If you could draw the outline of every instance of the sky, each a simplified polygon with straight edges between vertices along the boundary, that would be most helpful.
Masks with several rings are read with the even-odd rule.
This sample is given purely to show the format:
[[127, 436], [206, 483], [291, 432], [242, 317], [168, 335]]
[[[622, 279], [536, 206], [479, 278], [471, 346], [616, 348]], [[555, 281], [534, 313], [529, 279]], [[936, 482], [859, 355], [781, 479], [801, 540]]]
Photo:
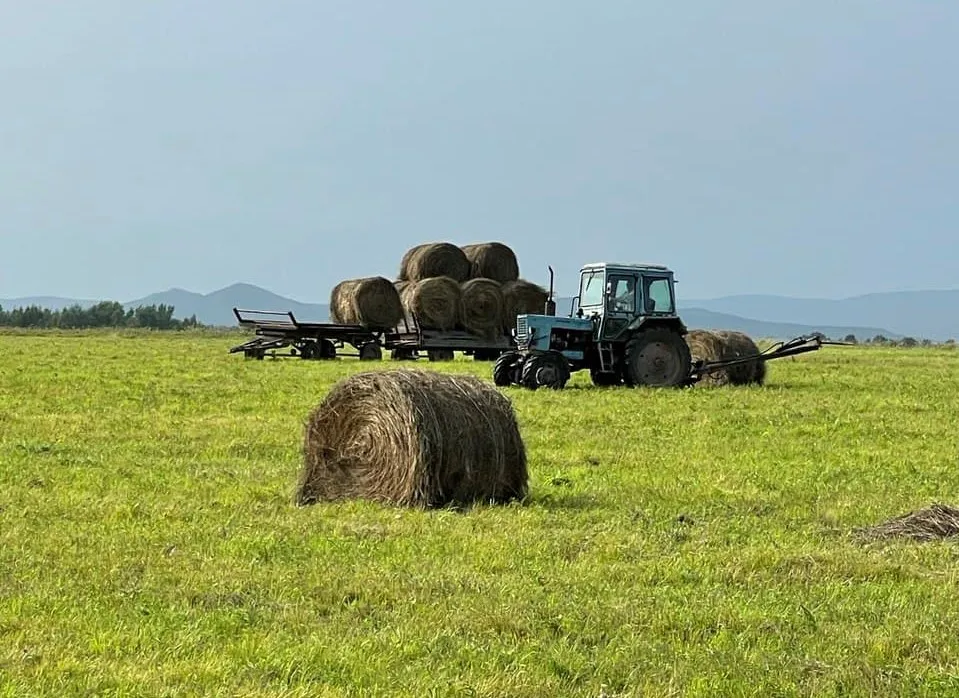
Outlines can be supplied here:
[[545, 283], [552, 264], [559, 292], [573, 294], [581, 264], [599, 261], [660, 263], [675, 269], [681, 300], [757, 292], [829, 299], [880, 291], [959, 288], [959, 127], [959, 42], [959, 2], [701, 0], [695, 3], [639, 3], [632, 0], [456, 3], [438, 0], [206, 0], [199, 2], [0, 0], [0, 298], [45, 295], [126, 301], [173, 287], [205, 293], [242, 281], [306, 302], [327, 302], [332, 285], [345, 278], [396, 274], [403, 251], [419, 242], [506, 242], [517, 252], [523, 277]]

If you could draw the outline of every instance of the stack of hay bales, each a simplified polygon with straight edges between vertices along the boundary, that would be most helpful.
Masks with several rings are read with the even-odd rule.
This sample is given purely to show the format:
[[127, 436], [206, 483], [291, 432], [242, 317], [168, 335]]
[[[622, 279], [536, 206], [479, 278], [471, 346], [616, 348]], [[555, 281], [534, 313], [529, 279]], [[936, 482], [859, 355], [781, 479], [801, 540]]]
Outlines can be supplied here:
[[295, 495], [297, 505], [356, 498], [409, 506], [434, 507], [477, 502], [504, 502], [527, 495], [528, 480], [526, 451], [510, 401], [495, 388], [476, 377], [406, 369], [360, 373], [339, 382], [308, 417], [304, 443], [304, 461]]
[[521, 278], [516, 254], [510, 247], [500, 242], [477, 243], [460, 246], [447, 242], [434, 242], [415, 245], [403, 253], [397, 278], [392, 282], [381, 276], [343, 281], [334, 288], [331, 299], [331, 318], [335, 323], [359, 324], [376, 328], [393, 328], [414, 314], [422, 328], [445, 331], [459, 329], [490, 339], [511, 333], [518, 314], [543, 312], [549, 294], [543, 287]]
[[[686, 339], [693, 360], [714, 361], [721, 361], [757, 355], [761, 350], [752, 339], [743, 333], [734, 331], [694, 329], [687, 332]], [[764, 361], [755, 360], [733, 365], [727, 368], [706, 373], [700, 381], [701, 385], [711, 386], [763, 384], [766, 376], [766, 365]]]
[[[498, 242], [473, 243], [459, 247], [447, 242], [421, 244], [409, 249], [402, 258], [397, 279], [394, 283], [399, 290], [405, 312], [414, 314], [425, 329], [459, 329], [489, 338], [510, 333], [518, 314], [543, 312], [548, 296], [545, 288], [520, 278], [518, 261], [514, 251], [505, 244]], [[458, 307], [454, 323], [450, 324], [450, 307]]]

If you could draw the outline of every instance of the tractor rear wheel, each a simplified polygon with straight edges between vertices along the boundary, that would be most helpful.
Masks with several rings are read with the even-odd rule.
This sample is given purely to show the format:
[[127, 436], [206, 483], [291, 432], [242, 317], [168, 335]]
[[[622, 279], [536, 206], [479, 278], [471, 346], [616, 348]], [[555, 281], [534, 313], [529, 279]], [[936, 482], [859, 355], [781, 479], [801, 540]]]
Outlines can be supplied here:
[[690, 350], [684, 339], [679, 333], [663, 328], [654, 328], [639, 333], [628, 341], [625, 348], [624, 380], [628, 386], [676, 387], [684, 384], [689, 374], [691, 366]]
[[520, 375], [516, 375], [516, 369], [522, 360], [522, 353], [515, 351], [508, 351], [501, 355], [494, 364], [492, 371], [493, 381], [496, 386], [505, 387], [519, 382]]
[[564, 356], [553, 350], [531, 355], [526, 361], [523, 367], [521, 378], [522, 385], [531, 390], [535, 390], [540, 387], [552, 389], [563, 389], [570, 376], [570, 372], [568, 364]]

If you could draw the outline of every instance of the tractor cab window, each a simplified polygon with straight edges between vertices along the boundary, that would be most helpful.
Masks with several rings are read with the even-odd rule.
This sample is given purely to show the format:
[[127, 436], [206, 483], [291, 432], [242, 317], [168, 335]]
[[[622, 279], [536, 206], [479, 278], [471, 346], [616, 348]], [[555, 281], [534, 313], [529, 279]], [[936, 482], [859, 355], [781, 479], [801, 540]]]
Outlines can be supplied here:
[[602, 306], [603, 302], [603, 294], [604, 272], [601, 271], [583, 273], [581, 284], [579, 305], [583, 307], [598, 306]]
[[674, 306], [669, 281], [667, 278], [644, 278], [645, 292], [645, 300], [646, 306], [645, 311], [648, 313], [674, 313]]
[[634, 277], [620, 276], [615, 276], [610, 278], [610, 290], [609, 299], [611, 312], [624, 313], [635, 313], [635, 300], [636, 280]]

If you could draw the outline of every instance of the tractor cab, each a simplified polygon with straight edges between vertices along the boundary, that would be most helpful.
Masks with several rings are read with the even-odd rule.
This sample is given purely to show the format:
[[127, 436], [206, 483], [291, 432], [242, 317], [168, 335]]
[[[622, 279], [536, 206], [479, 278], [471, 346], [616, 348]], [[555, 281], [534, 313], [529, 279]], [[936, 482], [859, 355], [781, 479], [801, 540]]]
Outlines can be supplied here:
[[673, 272], [663, 265], [649, 265], [597, 263], [585, 265], [581, 270], [579, 295], [572, 300], [578, 307], [575, 313], [577, 317], [590, 319], [594, 324], [597, 341], [614, 341], [626, 332], [637, 329], [644, 321], [657, 320], [664, 321], [677, 320]]

